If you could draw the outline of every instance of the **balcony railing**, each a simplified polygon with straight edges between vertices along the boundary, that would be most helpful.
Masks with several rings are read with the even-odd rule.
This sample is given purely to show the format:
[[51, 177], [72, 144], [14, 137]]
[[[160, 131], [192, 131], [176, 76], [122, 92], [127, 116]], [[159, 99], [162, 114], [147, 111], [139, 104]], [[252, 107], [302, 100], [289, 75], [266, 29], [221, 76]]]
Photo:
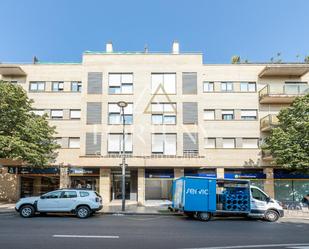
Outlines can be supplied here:
[[274, 114], [270, 114], [264, 117], [260, 120], [260, 130], [263, 131], [268, 131], [272, 129], [272, 128], [277, 126], [279, 125], [279, 121], [278, 117]]
[[279, 84], [281, 85], [273, 84], [269, 84], [267, 85], [259, 91], [259, 97], [260, 103], [291, 103], [294, 99], [296, 96], [303, 95], [309, 93], [309, 85], [305, 83], [301, 84], [296, 84], [292, 83], [294, 84]]

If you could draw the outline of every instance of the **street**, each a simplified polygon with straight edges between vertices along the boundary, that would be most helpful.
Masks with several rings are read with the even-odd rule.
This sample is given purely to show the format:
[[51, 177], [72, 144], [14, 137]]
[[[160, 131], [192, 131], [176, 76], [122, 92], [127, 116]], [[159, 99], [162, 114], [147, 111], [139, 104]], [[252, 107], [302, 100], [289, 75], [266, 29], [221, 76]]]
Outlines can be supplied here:
[[179, 216], [140, 216], [130, 215], [126, 216], [98, 215], [84, 220], [69, 216], [52, 215], [44, 217], [40, 216], [28, 219], [21, 218], [16, 214], [0, 214], [0, 249], [67, 249], [72, 248], [76, 249], [117, 248], [135, 249], [142, 248], [263, 248], [309, 248], [309, 220], [295, 220], [283, 219], [275, 223], [239, 218], [217, 218], [209, 222], [202, 222]]

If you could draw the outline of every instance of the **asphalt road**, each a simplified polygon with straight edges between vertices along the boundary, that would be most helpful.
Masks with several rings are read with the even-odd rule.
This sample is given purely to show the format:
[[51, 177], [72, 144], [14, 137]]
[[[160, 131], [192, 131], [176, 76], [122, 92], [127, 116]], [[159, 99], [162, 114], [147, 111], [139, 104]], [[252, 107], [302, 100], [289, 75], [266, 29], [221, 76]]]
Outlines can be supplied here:
[[118, 248], [134, 249], [145, 248], [149, 249], [156, 248], [259, 248], [309, 248], [309, 220], [291, 220], [283, 219], [279, 222], [272, 223], [256, 220], [251, 220], [239, 218], [227, 219], [220, 218], [209, 222], [202, 222], [179, 216], [125, 216], [99, 215], [83, 220], [70, 216], [58, 216], [36, 217], [28, 219], [23, 219], [17, 215], [7, 214], [0, 214], [0, 249], [7, 249], [109, 249]]

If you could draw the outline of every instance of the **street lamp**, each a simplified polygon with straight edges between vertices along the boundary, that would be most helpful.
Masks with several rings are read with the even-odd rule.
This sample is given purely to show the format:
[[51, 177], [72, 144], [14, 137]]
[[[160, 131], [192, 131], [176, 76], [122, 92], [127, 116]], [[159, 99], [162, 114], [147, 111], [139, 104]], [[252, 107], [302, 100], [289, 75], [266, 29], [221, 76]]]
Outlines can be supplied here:
[[116, 104], [121, 108], [122, 116], [122, 123], [123, 127], [122, 140], [123, 140], [122, 145], [122, 211], [125, 211], [125, 123], [124, 108], [129, 104], [124, 101], [120, 101]]

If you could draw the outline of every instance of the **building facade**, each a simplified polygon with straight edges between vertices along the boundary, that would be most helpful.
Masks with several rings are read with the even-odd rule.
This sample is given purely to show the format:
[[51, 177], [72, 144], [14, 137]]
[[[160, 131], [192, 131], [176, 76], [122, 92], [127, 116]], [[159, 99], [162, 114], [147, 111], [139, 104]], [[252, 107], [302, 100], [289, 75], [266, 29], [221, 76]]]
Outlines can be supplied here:
[[[98, 191], [102, 196], [105, 204], [121, 198], [121, 179], [122, 121], [125, 120], [126, 180], [126, 198], [142, 205], [148, 200], [169, 199], [172, 179], [185, 175], [197, 175], [251, 179], [253, 183], [261, 187], [272, 196], [284, 201], [296, 201], [309, 191], [309, 177], [289, 173], [273, 165], [270, 156], [260, 148], [265, 138], [277, 123], [276, 114], [283, 108], [288, 106], [296, 97], [309, 93], [309, 64], [203, 64], [203, 55], [199, 53], [179, 53], [179, 43], [174, 43], [172, 53], [122, 53], [114, 52], [111, 44], [107, 44], [105, 52], [84, 52], [81, 63], [0, 64], [0, 79], [21, 85], [27, 92], [29, 97], [34, 100], [33, 111], [38, 115], [47, 114], [50, 124], [57, 127], [57, 140], [61, 146], [56, 161], [48, 168], [34, 168], [2, 160], [0, 183], [1, 188], [0, 199], [14, 200], [22, 196], [36, 195], [61, 187], [71, 187], [90, 188]], [[123, 115], [116, 103], [123, 100], [128, 103]]]

